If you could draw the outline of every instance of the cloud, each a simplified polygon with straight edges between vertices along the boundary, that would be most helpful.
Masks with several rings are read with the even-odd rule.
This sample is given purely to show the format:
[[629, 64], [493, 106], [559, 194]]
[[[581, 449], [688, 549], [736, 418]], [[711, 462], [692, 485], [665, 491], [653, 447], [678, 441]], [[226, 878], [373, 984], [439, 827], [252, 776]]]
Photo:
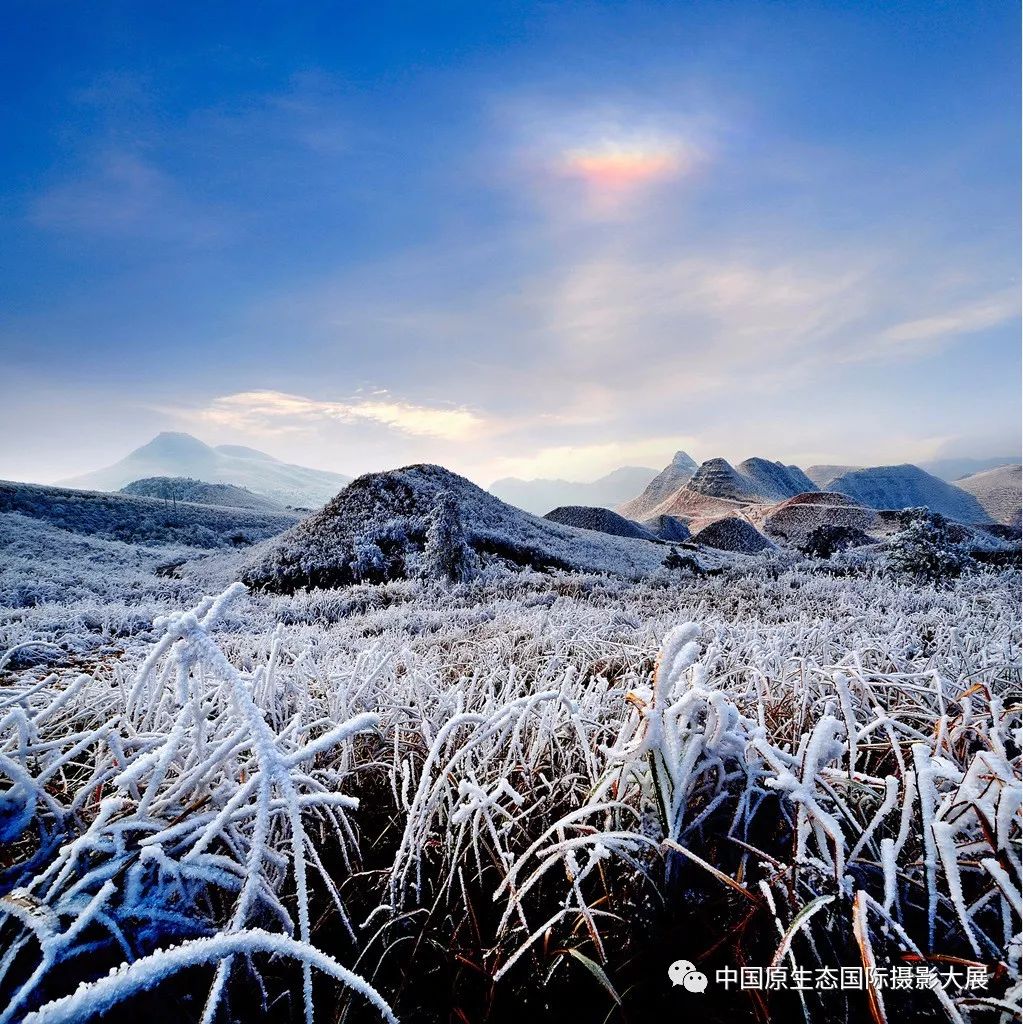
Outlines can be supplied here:
[[666, 361], [681, 369], [683, 359], [690, 388], [704, 388], [710, 378], [720, 378], [748, 369], [751, 358], [762, 364], [770, 357], [782, 357], [841, 328], [861, 310], [863, 267], [857, 260], [843, 266], [829, 266], [830, 260], [794, 257], [775, 263], [722, 254], [677, 258], [668, 253], [647, 259], [625, 254], [587, 259], [573, 266], [551, 284], [539, 304], [545, 309], [548, 329], [567, 353], [616, 362], [625, 355], [637, 371], [663, 376]]
[[951, 337], [969, 334], [1005, 323], [1019, 316], [1020, 305], [1018, 292], [1014, 290], [1001, 292], [966, 304], [940, 314], [903, 322], [889, 328], [882, 334], [885, 340], [898, 344], [917, 344], [944, 340]]
[[208, 407], [190, 413], [193, 419], [242, 431], [277, 434], [306, 430], [318, 423], [376, 423], [404, 434], [454, 441], [464, 440], [480, 432], [486, 424], [481, 417], [464, 408], [431, 407], [395, 400], [386, 392], [378, 392], [369, 397], [345, 401], [327, 401], [270, 390], [258, 390], [235, 393], [215, 398]]

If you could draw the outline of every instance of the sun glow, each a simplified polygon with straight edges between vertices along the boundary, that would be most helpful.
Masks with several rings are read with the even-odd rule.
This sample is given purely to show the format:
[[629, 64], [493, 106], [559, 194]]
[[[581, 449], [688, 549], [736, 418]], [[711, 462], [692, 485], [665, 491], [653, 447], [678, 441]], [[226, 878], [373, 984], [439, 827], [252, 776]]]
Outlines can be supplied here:
[[679, 151], [668, 149], [645, 149], [634, 147], [607, 146], [599, 148], [571, 150], [565, 153], [562, 164], [563, 172], [568, 176], [580, 178], [594, 188], [619, 191], [674, 178], [685, 171], [687, 162]]

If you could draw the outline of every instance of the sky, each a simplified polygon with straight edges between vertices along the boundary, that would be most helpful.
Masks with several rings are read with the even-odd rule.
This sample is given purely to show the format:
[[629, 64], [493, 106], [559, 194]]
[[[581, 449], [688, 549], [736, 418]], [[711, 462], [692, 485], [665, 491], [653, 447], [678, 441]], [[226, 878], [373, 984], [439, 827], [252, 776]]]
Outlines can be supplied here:
[[663, 466], [678, 448], [696, 457], [871, 464], [1020, 452], [1019, 5], [1008, 0], [896, 2], [622, 2], [83, 4], [14, 0], [5, 4], [0, 119], [0, 477], [47, 482], [111, 463], [162, 430], [186, 431], [210, 443], [245, 443], [292, 462], [353, 474], [421, 461], [439, 462], [484, 484], [503, 476], [591, 479], [622, 465]]

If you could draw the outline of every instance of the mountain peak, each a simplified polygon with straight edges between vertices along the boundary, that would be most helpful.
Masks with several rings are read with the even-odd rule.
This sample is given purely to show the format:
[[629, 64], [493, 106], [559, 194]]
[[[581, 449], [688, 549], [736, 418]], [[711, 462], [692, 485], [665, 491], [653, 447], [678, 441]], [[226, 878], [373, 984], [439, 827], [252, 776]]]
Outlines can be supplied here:
[[208, 453], [212, 451], [210, 447], [192, 435], [184, 432], [163, 431], [159, 433], [147, 443], [134, 450], [133, 455], [141, 453], [151, 454], [162, 453], [185, 454], [197, 452]]
[[639, 495], [619, 506], [617, 511], [627, 517], [637, 521], [643, 520], [667, 497], [682, 486], [691, 478], [698, 468], [696, 463], [685, 451], [677, 451], [672, 460], [646, 487]]
[[243, 487], [283, 505], [314, 507], [322, 505], [341, 489], [350, 479], [341, 475], [283, 463], [253, 449], [236, 446], [211, 447], [190, 434], [170, 431], [161, 433], [113, 465], [63, 481], [64, 486], [110, 491], [117, 490], [135, 481], [156, 478], [186, 478], [208, 484], [229, 484]]
[[724, 458], [714, 458], [703, 462], [686, 485], [689, 490], [708, 496], [742, 500], [754, 497], [755, 493], [747, 480]]

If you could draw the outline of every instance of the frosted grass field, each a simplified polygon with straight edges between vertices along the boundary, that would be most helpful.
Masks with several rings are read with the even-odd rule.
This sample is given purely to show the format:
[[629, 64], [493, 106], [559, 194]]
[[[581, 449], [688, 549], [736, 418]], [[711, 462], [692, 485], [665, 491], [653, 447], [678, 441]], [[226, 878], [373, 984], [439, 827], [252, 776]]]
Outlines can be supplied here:
[[[1018, 574], [976, 572], [938, 589], [867, 568], [848, 575], [779, 556], [746, 561], [718, 576], [629, 583], [588, 575], [493, 574], [455, 587], [412, 581], [273, 597], [233, 585], [201, 598], [213, 576], [169, 580], [137, 565], [96, 576], [83, 569], [83, 592], [7, 610], [4, 647], [40, 637], [76, 653], [28, 647], [10, 652], [0, 688], [2, 891], [0, 1021], [86, 1021], [108, 1007], [114, 1019], [233, 1020], [512, 1019], [525, 1008], [551, 1020], [570, 1005], [586, 1019], [612, 1020], [699, 1003], [708, 1019], [1013, 1020], [1020, 993], [1020, 676]], [[701, 998], [671, 990], [665, 969], [682, 956], [708, 972], [742, 964], [800, 967], [983, 964], [986, 989], [709, 993]], [[126, 571], [131, 591], [96, 617]]]

